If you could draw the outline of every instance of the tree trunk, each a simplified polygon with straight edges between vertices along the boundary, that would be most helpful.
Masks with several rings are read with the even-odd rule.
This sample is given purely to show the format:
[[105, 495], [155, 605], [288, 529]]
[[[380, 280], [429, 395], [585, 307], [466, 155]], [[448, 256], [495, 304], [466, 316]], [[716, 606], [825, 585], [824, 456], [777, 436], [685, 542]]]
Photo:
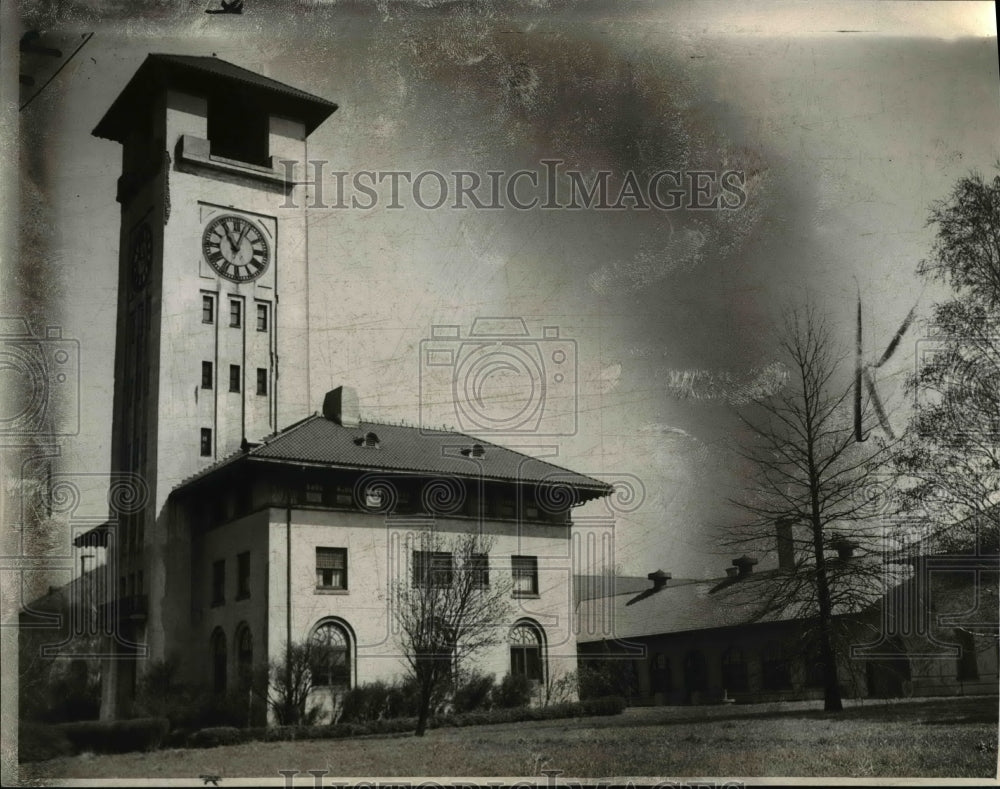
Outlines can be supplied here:
[[813, 536], [817, 578], [817, 592], [819, 615], [820, 656], [823, 665], [824, 683], [824, 712], [839, 712], [843, 709], [834, 650], [832, 646], [832, 611], [824, 551], [822, 528], [819, 518], [818, 508], [814, 506]]
[[429, 715], [433, 685], [425, 680], [421, 685], [421, 695], [418, 713], [418, 718], [415, 736], [424, 736], [426, 729]]

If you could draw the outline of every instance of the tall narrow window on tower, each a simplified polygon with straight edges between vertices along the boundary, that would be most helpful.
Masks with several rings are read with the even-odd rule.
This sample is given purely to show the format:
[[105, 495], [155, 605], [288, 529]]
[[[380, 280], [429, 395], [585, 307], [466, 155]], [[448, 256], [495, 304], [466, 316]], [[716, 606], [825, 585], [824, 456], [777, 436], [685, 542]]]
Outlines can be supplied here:
[[209, 294], [203, 294], [202, 299], [202, 322], [205, 323], [210, 324], [214, 322], [214, 297]]
[[204, 457], [211, 456], [212, 452], [212, 432], [210, 428], [202, 428], [200, 435], [200, 454]]
[[213, 363], [210, 361], [202, 361], [201, 382], [201, 388], [209, 390], [213, 388]]
[[241, 370], [240, 365], [230, 365], [229, 372], [229, 391], [232, 392], [238, 393], [242, 390], [241, 383]]
[[261, 303], [257, 303], [256, 307], [257, 309], [257, 331], [262, 332], [266, 332], [268, 329], [268, 305]]
[[238, 90], [212, 95], [208, 102], [208, 133], [211, 155], [258, 166], [269, 166], [269, 121], [267, 112], [255, 102], [242, 95]]
[[256, 377], [257, 375], [257, 383], [256, 394], [259, 396], [265, 396], [268, 394], [267, 371], [265, 368], [257, 368]]
[[239, 328], [242, 324], [242, 303], [237, 299], [230, 299], [230, 327]]

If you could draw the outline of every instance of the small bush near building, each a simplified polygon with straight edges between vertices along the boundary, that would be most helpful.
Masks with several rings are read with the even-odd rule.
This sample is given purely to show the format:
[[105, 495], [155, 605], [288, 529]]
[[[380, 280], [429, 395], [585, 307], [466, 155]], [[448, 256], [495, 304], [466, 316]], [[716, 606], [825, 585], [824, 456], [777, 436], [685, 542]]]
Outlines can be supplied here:
[[478, 710], [489, 709], [492, 705], [491, 695], [495, 688], [495, 678], [489, 674], [472, 673], [463, 681], [458, 684], [452, 696], [452, 706], [455, 713], [463, 713]]
[[252, 730], [248, 729], [244, 730], [230, 726], [217, 726], [199, 730], [190, 735], [188, 739], [188, 746], [194, 748], [209, 748], [221, 746], [238, 744], [247, 741], [249, 735]]
[[57, 726], [27, 721], [20, 721], [18, 729], [18, 762], [32, 762], [43, 761], [61, 756], [73, 754], [73, 746], [62, 730]]
[[70, 742], [76, 752], [87, 751], [109, 753], [120, 753], [155, 750], [162, 744], [169, 730], [169, 721], [164, 718], [140, 718], [138, 719], [111, 721], [83, 721], [60, 724], [59, 728]]
[[[207, 748], [253, 741], [267, 741], [324, 740], [390, 734], [407, 734], [416, 730], [417, 721], [415, 717], [400, 718], [385, 718], [363, 722], [351, 722], [332, 725], [317, 725], [262, 727], [241, 730], [234, 727], [214, 727], [196, 732], [187, 739], [187, 747]], [[620, 714], [625, 708], [625, 701], [618, 696], [577, 703], [556, 704], [545, 708], [534, 707], [500, 708], [487, 711], [475, 711], [458, 714], [442, 715], [431, 719], [429, 728], [459, 727], [574, 717]]]
[[530, 681], [522, 675], [507, 674], [491, 694], [494, 705], [501, 708], [507, 709], [527, 706], [530, 702], [532, 697], [532, 689]]

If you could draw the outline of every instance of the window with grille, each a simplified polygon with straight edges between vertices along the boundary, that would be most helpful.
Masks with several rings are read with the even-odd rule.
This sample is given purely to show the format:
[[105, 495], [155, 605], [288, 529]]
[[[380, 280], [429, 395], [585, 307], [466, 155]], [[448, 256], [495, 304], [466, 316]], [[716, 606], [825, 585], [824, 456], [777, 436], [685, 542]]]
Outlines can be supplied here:
[[238, 564], [237, 571], [237, 599], [244, 599], [250, 597], [250, 552], [244, 552], [237, 555], [237, 560]]
[[309, 504], [321, 504], [323, 501], [323, 485], [318, 483], [307, 483], [305, 491], [305, 502]]
[[413, 585], [419, 587], [446, 587], [451, 585], [453, 580], [453, 561], [451, 552], [423, 551], [413, 551]]
[[743, 652], [739, 647], [729, 646], [722, 655], [721, 663], [723, 688], [728, 691], [740, 692], [748, 690], [748, 672]]
[[541, 682], [543, 678], [543, 669], [541, 636], [535, 627], [525, 623], [514, 625], [509, 634], [510, 660], [510, 670], [512, 675], [519, 675], [533, 681]]
[[791, 679], [790, 664], [783, 646], [774, 640], [766, 644], [761, 656], [762, 683], [764, 688], [769, 690], [786, 689], [791, 687]]
[[534, 596], [538, 594], [537, 557], [531, 556], [512, 556], [513, 593], [515, 597], [520, 596]]
[[469, 563], [467, 570], [472, 576], [473, 585], [477, 588], [484, 589], [489, 587], [489, 560], [487, 554], [472, 554], [469, 558]]
[[343, 548], [316, 547], [316, 589], [331, 590], [347, 590], [347, 551]]
[[202, 300], [202, 319], [203, 323], [210, 324], [214, 323], [214, 297], [210, 295], [203, 295]]
[[219, 694], [224, 693], [227, 687], [227, 648], [225, 635], [221, 628], [216, 628], [212, 634], [210, 647], [212, 656], [213, 686], [214, 691]]
[[325, 622], [317, 627], [310, 639], [310, 668], [314, 687], [349, 687], [351, 683], [351, 661], [349, 636], [345, 629], [335, 622]]
[[225, 559], [214, 561], [212, 569], [212, 606], [222, 605], [225, 601]]

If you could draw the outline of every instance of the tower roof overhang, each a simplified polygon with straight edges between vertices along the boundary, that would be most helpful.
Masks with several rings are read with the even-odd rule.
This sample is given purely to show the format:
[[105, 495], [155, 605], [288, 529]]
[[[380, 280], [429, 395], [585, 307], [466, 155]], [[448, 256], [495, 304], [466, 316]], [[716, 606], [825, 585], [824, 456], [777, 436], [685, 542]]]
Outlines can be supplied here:
[[247, 98], [259, 102], [270, 113], [302, 122], [308, 135], [338, 108], [337, 104], [215, 57], [156, 54], [150, 53], [92, 132], [94, 136], [122, 143], [135, 123], [136, 114], [146, 110], [157, 93], [169, 88], [203, 96], [210, 96], [225, 90], [241, 90]]

